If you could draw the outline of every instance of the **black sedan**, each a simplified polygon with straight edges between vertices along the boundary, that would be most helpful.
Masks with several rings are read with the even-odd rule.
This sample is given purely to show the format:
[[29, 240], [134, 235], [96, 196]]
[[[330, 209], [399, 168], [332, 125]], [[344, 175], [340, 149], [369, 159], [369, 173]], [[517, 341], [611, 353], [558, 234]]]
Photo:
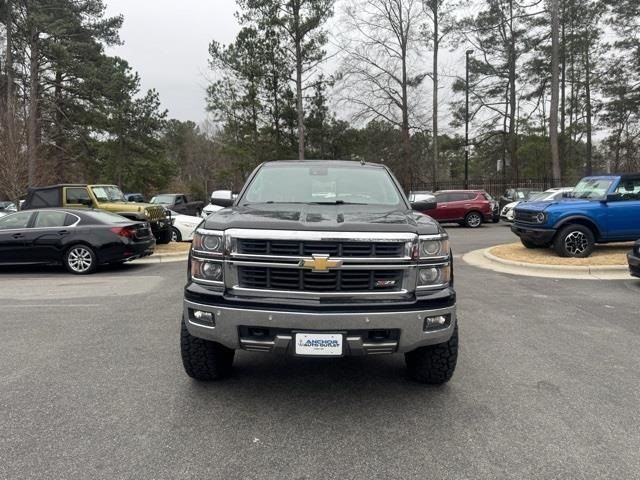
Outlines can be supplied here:
[[640, 239], [635, 244], [633, 250], [627, 255], [630, 272], [632, 276], [640, 277]]
[[123, 263], [127, 261], [151, 255], [155, 247], [155, 240], [147, 223], [132, 221], [121, 216], [99, 210], [79, 209], [41, 209], [17, 212], [0, 218], [0, 264], [5, 265], [50, 264], [63, 264], [69, 272], [76, 274], [91, 274], [99, 265]]

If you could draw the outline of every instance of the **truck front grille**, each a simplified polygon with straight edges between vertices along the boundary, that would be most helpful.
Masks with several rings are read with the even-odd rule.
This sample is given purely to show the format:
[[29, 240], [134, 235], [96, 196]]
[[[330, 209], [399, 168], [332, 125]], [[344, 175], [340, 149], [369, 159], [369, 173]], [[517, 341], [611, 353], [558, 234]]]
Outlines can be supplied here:
[[515, 212], [515, 219], [517, 222], [528, 223], [537, 223], [536, 218], [539, 212], [535, 211], [522, 210], [516, 209]]
[[389, 292], [401, 290], [403, 274], [403, 270], [342, 270], [319, 273], [301, 269], [289, 268], [255, 267], [239, 266], [238, 271], [239, 287], [254, 289], [285, 290], [322, 292], [391, 291]]
[[333, 257], [403, 257], [405, 243], [399, 242], [361, 242], [339, 241], [302, 241], [247, 239], [238, 239], [238, 253], [245, 254], [280, 256], [308, 256], [314, 254], [327, 254]]
[[151, 206], [146, 208], [148, 219], [149, 221], [154, 222], [165, 219], [166, 217], [166, 212], [164, 207], [158, 206]]

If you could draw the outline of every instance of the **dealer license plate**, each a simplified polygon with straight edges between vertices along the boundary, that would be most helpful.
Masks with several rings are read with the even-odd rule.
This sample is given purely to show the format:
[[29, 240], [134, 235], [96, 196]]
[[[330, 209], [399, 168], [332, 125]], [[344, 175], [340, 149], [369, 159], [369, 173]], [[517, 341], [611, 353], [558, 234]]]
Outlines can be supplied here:
[[297, 355], [318, 356], [339, 356], [343, 354], [343, 334], [309, 333], [296, 333], [295, 338], [295, 351]]

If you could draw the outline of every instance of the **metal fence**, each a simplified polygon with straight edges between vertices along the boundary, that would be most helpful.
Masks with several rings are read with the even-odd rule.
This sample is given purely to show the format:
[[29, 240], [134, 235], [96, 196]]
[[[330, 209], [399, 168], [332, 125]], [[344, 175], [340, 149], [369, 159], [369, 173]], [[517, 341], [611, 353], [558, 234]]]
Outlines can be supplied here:
[[[553, 187], [553, 179], [549, 177], [544, 177], [540, 178], [521, 178], [517, 180], [511, 180], [499, 178], [475, 179], [469, 179], [468, 185], [468, 189], [477, 190], [483, 190], [489, 193], [493, 196], [501, 196], [508, 188], [518, 188], [529, 189], [535, 191], [543, 191]], [[422, 190], [430, 191], [445, 190], [458, 190], [465, 189], [465, 182], [462, 180], [449, 180], [427, 183], [413, 185], [411, 189], [415, 191]], [[561, 186], [572, 186], [576, 184], [578, 179], [564, 179]]]

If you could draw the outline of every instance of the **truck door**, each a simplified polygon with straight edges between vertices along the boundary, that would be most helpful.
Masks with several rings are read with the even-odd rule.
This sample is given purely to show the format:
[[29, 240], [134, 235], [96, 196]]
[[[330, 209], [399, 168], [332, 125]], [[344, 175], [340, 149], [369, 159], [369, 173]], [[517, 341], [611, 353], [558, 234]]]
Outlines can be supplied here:
[[609, 233], [608, 237], [632, 240], [637, 240], [640, 236], [640, 176], [639, 178], [626, 180], [623, 178], [613, 192], [618, 197], [614, 200], [608, 201], [606, 205], [608, 229]]

